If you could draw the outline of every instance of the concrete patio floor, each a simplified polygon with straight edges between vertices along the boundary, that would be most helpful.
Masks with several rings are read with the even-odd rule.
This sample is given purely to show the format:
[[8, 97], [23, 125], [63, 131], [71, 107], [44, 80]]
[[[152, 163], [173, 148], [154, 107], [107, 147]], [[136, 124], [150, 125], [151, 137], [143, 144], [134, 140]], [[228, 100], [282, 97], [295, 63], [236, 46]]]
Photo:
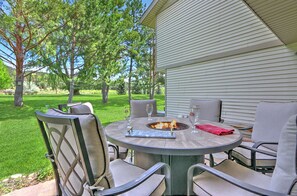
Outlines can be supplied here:
[[[49, 180], [51, 181], [48, 181], [31, 186], [27, 187], [17, 190], [14, 191], [3, 196], [54, 196], [56, 192], [55, 185], [55, 181], [53, 180]], [[227, 155], [224, 153], [215, 153], [214, 156], [215, 162], [218, 163], [227, 158]], [[209, 165], [209, 158], [207, 154], [206, 157], [205, 163], [208, 165]], [[130, 157], [127, 157], [125, 161], [130, 162]]]
[[27, 187], [17, 190], [14, 191], [3, 196], [52, 196], [56, 195], [55, 181], [53, 180], [49, 180], [51, 181], [48, 181], [31, 186]]

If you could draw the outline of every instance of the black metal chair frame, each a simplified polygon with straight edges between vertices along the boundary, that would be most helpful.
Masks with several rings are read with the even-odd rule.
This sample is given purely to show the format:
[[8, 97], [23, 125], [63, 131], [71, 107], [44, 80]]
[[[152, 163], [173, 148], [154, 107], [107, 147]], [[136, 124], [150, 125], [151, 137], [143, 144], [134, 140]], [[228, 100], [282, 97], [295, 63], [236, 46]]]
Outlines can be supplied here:
[[[46, 114], [36, 111], [35, 113], [37, 118], [40, 129], [48, 152], [45, 156], [51, 161], [54, 172], [56, 182], [57, 194], [60, 195], [68, 195], [63, 191], [63, 187], [61, 185], [57, 164], [55, 158], [48, 136], [48, 129], [46, 129], [47, 125], [44, 123], [50, 123], [63, 125], [72, 127], [74, 137], [76, 141], [77, 147], [79, 154], [81, 163], [83, 167], [88, 187], [92, 187], [95, 183], [94, 175], [91, 168], [90, 161], [87, 151], [86, 146], [83, 135], [79, 120], [77, 117], [69, 116], [55, 116]], [[96, 187], [88, 190], [92, 195], [115, 195], [123, 193], [128, 191], [136, 187], [142, 183], [150, 177], [160, 169], [164, 172], [166, 181], [166, 194], [171, 194], [170, 175], [170, 168], [167, 164], [159, 162], [153, 166], [136, 179], [118, 187], [114, 187], [109, 189], [103, 190], [96, 189]]]
[[59, 110], [67, 112], [67, 111], [70, 107], [82, 104], [81, 102], [77, 102], [75, 103], [71, 103], [63, 104], [59, 104], [58, 107]]

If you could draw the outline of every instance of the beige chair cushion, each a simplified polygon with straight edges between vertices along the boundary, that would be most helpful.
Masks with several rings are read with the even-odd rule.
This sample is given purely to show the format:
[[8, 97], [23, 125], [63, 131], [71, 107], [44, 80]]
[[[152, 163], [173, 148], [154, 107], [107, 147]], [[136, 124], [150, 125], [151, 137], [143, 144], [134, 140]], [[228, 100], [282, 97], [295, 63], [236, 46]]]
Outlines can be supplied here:
[[[288, 193], [294, 181], [296, 184], [297, 178], [296, 170], [297, 164], [297, 124], [296, 126], [297, 119], [297, 115], [292, 115], [284, 127], [281, 133], [278, 148], [277, 156], [277, 160], [274, 172], [272, 176], [271, 185], [271, 189], [278, 192], [284, 193]], [[292, 190], [295, 191], [297, 190]]]
[[70, 106], [70, 113], [77, 114], [87, 114], [89, 113], [93, 114], [94, 113], [92, 104], [89, 102], [88, 102], [81, 104], [72, 106], [71, 108]]
[[[203, 172], [203, 173], [194, 177], [193, 188], [194, 193], [198, 195], [205, 195], [224, 196], [228, 195], [229, 196], [233, 195], [236, 196], [243, 195], [247, 196], [250, 195], [254, 195], [254, 194], [239, 188], [207, 172]], [[269, 188], [270, 182], [271, 177], [262, 174], [249, 169], [238, 164], [230, 160], [226, 160], [221, 163], [214, 168], [232, 176], [240, 180], [265, 189]]]
[[[142, 169], [126, 162], [122, 160], [117, 159], [117, 160], [111, 162], [110, 164], [110, 168], [114, 179], [115, 185], [115, 186], [119, 186], [124, 184], [140, 176], [145, 170]], [[164, 175], [154, 174], [147, 180], [143, 183], [137, 187], [121, 195], [144, 196], [151, 195], [155, 195], [157, 196], [162, 195], [165, 191], [166, 188], [165, 183], [165, 177]]]
[[[113, 187], [114, 184], [109, 167], [109, 157], [107, 147], [106, 137], [100, 122], [93, 114], [77, 114], [75, 115], [67, 113], [64, 113], [58, 110], [49, 110], [47, 114], [59, 116], [68, 116], [66, 117], [73, 116], [78, 117], [81, 125], [82, 131], [90, 161], [91, 166], [95, 180], [99, 178], [104, 177], [98, 185], [107, 188]], [[62, 158], [60, 163], [66, 162], [73, 159], [70, 155], [67, 143], [62, 144], [61, 148], [65, 150], [66, 159]], [[70, 146], [77, 146], [73, 137], [72, 131], [66, 131], [66, 138], [70, 138]], [[77, 155], [77, 147], [76, 150]]]
[[[70, 109], [70, 113], [75, 114], [93, 114], [93, 107], [91, 103], [87, 102], [85, 103], [73, 106]], [[127, 155], [127, 149], [122, 147], [119, 147], [119, 158], [123, 158], [124, 159]], [[110, 158], [110, 160], [114, 160], [115, 159], [114, 155], [114, 149], [111, 147], [109, 147], [108, 150]], [[113, 145], [115, 144], [110, 143]]]
[[[232, 150], [232, 156], [237, 159], [241, 161], [243, 163], [248, 166], [251, 166], [251, 151], [240, 147], [237, 147]], [[259, 153], [256, 153], [256, 165], [261, 167], [262, 166], [274, 166], [276, 162], [276, 158], [271, 156]], [[255, 144], [252, 142], [242, 142], [241, 145], [252, 147]], [[263, 146], [259, 146], [258, 149], [267, 151], [275, 153], [276, 152]]]
[[197, 106], [199, 109], [199, 119], [212, 121], [215, 122], [219, 122], [221, 117], [221, 100], [217, 99], [210, 100], [192, 99], [190, 101], [190, 108], [193, 106]]
[[253, 141], [256, 142], [260, 141], [265, 142], [265, 141], [270, 142], [278, 142], [280, 133], [283, 127], [287, 121], [292, 115], [297, 114], [297, 102], [287, 102], [283, 103], [271, 102], [260, 102], [257, 107], [255, 118], [255, 122], [253, 127], [252, 138]]
[[131, 111], [131, 118], [135, 118], [146, 117], [148, 116], [146, 112], [146, 105], [149, 104], [153, 104], [153, 111], [152, 116], [157, 116], [157, 113], [156, 100], [132, 100], [130, 101]]

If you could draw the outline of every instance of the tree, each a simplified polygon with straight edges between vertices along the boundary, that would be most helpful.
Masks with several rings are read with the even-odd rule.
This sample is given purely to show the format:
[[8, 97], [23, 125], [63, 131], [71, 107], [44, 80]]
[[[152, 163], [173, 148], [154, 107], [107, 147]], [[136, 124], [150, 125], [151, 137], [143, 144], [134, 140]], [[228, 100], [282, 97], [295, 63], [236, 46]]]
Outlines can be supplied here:
[[10, 76], [7, 68], [1, 60], [0, 61], [0, 89], [4, 89], [12, 87], [11, 86], [12, 80]]
[[118, 79], [116, 86], [116, 90], [118, 95], [125, 95], [126, 93], [125, 82], [123, 78], [119, 78], [121, 79]]
[[[128, 99], [129, 103], [131, 99], [132, 87], [133, 67], [135, 67], [136, 61], [139, 57], [139, 50], [141, 46], [143, 43], [141, 39], [141, 26], [139, 22], [141, 17], [143, 13], [143, 6], [141, 0], [128, 0], [126, 3], [127, 20], [129, 25], [125, 35], [126, 56], [129, 60], [128, 71], [128, 91], [129, 101]], [[134, 84], [134, 87], [138, 87], [140, 86]], [[140, 90], [138, 89], [133, 92], [138, 91]]]
[[92, 7], [91, 12], [88, 12], [88, 25], [92, 27], [89, 31], [92, 36], [93, 41], [89, 46], [87, 54], [85, 59], [85, 64], [94, 65], [96, 74], [101, 86], [102, 102], [107, 104], [108, 100], [108, 95], [112, 77], [113, 77], [122, 72], [122, 66], [121, 62], [123, 57], [124, 45], [123, 47], [124, 32], [127, 25], [124, 19], [124, 0], [110, 1], [95, 0], [88, 2], [88, 7]]
[[84, 79], [89, 81], [88, 77], [90, 77], [89, 73], [91, 73], [92, 69], [85, 61], [85, 56], [89, 56], [86, 53], [86, 49], [90, 43], [90, 37], [93, 34], [89, 34], [89, 28], [92, 28], [87, 25], [87, 19], [86, 12], [90, 11], [91, 7], [86, 8], [85, 0], [75, 0], [64, 6], [68, 8], [64, 10], [63, 17], [60, 19], [66, 22], [65, 25], [58, 30], [53, 33], [50, 38], [45, 41], [45, 46], [40, 49], [39, 54], [39, 59], [42, 59], [38, 63], [48, 67], [49, 71], [57, 75], [64, 83], [69, 93], [68, 99], [68, 103], [71, 103], [74, 95], [79, 93], [79, 89], [78, 84], [82, 84]]
[[16, 85], [14, 100], [14, 106], [23, 106], [23, 83], [26, 72], [30, 66], [28, 63], [30, 51], [37, 48], [39, 46], [47, 39], [49, 35], [64, 25], [60, 23], [59, 18], [63, 10], [63, 1], [48, 0], [46, 1], [22, 0], [16, 0], [6, 1], [0, 0], [0, 58], [5, 62], [14, 66], [16, 70], [15, 86]]
[[[141, 0], [127, 0], [126, 4], [128, 15], [127, 19], [128, 21], [129, 27], [127, 31], [125, 40], [126, 52], [126, 58], [129, 59], [128, 71], [128, 88], [129, 100], [131, 100], [131, 93], [138, 93], [142, 91], [147, 92], [149, 88], [151, 83], [154, 83], [154, 80], [149, 80], [151, 79], [150, 74], [150, 70], [155, 67], [151, 65], [153, 61], [151, 56], [152, 54], [153, 39], [154, 35], [153, 30], [141, 25], [140, 22], [140, 18], [142, 17], [144, 10]], [[132, 89], [137, 88], [139, 89]]]

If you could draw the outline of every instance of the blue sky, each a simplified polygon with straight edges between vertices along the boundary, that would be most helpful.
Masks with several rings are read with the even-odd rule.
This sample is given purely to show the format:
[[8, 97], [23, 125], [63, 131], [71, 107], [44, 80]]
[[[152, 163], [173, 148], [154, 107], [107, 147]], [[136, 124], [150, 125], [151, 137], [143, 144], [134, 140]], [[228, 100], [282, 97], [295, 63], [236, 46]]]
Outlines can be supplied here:
[[148, 7], [153, 0], [142, 0], [142, 3], [145, 4], [146, 4], [146, 9]]

